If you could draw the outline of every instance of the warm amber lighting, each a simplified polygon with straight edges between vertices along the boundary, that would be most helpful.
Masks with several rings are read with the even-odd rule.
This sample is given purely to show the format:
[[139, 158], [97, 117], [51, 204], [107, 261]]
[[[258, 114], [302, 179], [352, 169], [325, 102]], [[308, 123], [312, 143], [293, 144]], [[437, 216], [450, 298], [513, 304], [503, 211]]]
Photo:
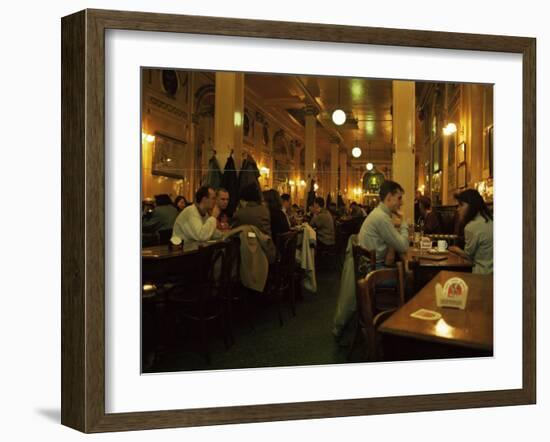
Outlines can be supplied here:
[[346, 115], [344, 111], [340, 109], [336, 109], [332, 114], [332, 121], [337, 125], [342, 125], [345, 123], [346, 119]]
[[317, 183], [314, 183], [314, 191], [316, 191], [320, 188], [319, 187]]
[[374, 166], [373, 163], [370, 162], [366, 164], [366, 168], [369, 172], [370, 171], [372, 170]]
[[155, 136], [151, 134], [148, 134], [144, 132], [142, 132], [142, 142], [150, 142], [148, 143], [154, 142], [155, 138]]
[[457, 132], [457, 127], [455, 123], [448, 123], [443, 129], [443, 134], [446, 135], [450, 135]]
[[260, 168], [260, 174], [264, 177], [268, 177], [269, 175], [270, 169], [264, 166]]
[[306, 184], [307, 183], [303, 180], [301, 180], [300, 183], [301, 186], [305, 186]]
[[362, 152], [360, 148], [356, 146], [352, 150], [352, 156], [355, 158], [359, 158], [361, 156]]
[[241, 113], [237, 111], [234, 115], [234, 124], [237, 128], [238, 127], [242, 126], [242, 115]]
[[290, 180], [289, 183], [290, 186], [294, 186], [295, 184], [296, 183], [292, 180]]

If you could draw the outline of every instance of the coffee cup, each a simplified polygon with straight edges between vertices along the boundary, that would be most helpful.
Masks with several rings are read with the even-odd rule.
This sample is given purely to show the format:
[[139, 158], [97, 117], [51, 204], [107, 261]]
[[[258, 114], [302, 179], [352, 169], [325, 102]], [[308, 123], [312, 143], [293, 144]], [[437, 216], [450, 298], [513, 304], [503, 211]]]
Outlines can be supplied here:
[[444, 240], [438, 240], [437, 243], [437, 247], [438, 251], [443, 252], [447, 250], [448, 246], [447, 242]]

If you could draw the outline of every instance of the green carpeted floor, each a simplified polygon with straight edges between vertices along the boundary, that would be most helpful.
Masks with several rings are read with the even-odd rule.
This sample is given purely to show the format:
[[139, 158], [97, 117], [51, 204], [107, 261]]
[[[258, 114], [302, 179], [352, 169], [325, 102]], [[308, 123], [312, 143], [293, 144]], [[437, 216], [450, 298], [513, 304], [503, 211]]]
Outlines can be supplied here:
[[197, 337], [184, 333], [178, 340], [177, 350], [161, 355], [146, 372], [156, 372], [249, 368], [347, 363], [348, 348], [337, 343], [331, 333], [332, 323], [337, 301], [340, 278], [340, 268], [336, 268], [317, 274], [318, 292], [314, 293], [304, 292], [302, 299], [296, 302], [296, 316], [292, 316], [288, 307], [283, 305], [284, 324], [280, 327], [276, 308], [263, 302], [254, 303], [254, 327], [251, 329], [249, 322], [237, 316], [234, 326], [235, 343], [226, 349], [221, 338], [214, 335], [211, 340], [210, 351], [211, 362], [207, 364], [205, 358], [198, 352]]

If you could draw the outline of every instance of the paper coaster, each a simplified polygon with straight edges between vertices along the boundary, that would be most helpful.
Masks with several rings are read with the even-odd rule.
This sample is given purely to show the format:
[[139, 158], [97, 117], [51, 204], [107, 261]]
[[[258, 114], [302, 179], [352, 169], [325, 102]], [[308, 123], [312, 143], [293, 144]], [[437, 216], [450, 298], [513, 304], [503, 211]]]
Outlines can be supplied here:
[[437, 312], [425, 309], [419, 309], [411, 314], [410, 316], [418, 319], [427, 320], [437, 320], [441, 318], [441, 314]]

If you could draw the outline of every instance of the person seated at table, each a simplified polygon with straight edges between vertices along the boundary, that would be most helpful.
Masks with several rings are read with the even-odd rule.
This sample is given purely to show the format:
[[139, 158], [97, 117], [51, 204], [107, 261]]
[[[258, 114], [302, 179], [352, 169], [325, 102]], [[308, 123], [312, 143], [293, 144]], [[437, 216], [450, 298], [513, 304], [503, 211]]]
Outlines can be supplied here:
[[202, 186], [197, 191], [195, 195], [195, 203], [186, 207], [176, 218], [173, 229], [173, 236], [184, 241], [205, 241], [222, 236], [217, 229], [217, 217], [219, 216], [220, 210], [216, 204], [216, 194], [213, 188], [206, 186]]
[[289, 194], [285, 193], [280, 196], [281, 200], [282, 210], [286, 217], [290, 226], [292, 226], [296, 225], [296, 214], [291, 203], [291, 198]]
[[188, 206], [189, 204], [185, 197], [181, 195], [178, 195], [175, 200], [174, 203], [174, 205], [178, 211], [178, 213], [180, 212]]
[[217, 229], [223, 232], [224, 231], [230, 230], [231, 219], [228, 214], [228, 209], [230, 198], [229, 192], [223, 188], [219, 188], [216, 192], [216, 204], [220, 211], [220, 212], [217, 218]]
[[440, 233], [441, 229], [441, 223], [440, 218], [437, 212], [432, 209], [431, 200], [425, 196], [421, 196], [418, 201], [420, 216], [424, 223], [423, 226], [423, 234], [435, 234]]
[[[403, 253], [407, 251], [409, 245], [408, 230], [408, 225], [403, 219], [400, 211], [404, 189], [395, 181], [385, 180], [380, 187], [380, 203], [367, 217], [363, 223], [357, 237], [357, 242], [368, 250], [376, 252], [376, 270], [390, 265], [395, 252]], [[344, 331], [350, 323], [357, 308], [356, 301], [356, 280], [351, 242], [351, 237], [348, 243], [341, 279], [337, 305], [332, 333], [337, 339], [341, 338]], [[380, 287], [391, 288], [396, 287], [397, 281], [390, 280], [376, 285]]]
[[251, 183], [243, 188], [240, 193], [240, 206], [235, 213], [233, 218], [232, 225], [233, 228], [243, 225], [252, 225], [257, 227], [264, 233], [271, 237], [272, 235], [270, 214], [268, 208], [261, 204], [261, 196], [255, 183]]
[[325, 203], [323, 197], [315, 197], [312, 209], [313, 216], [309, 224], [317, 231], [317, 249], [327, 248], [335, 244], [335, 231], [333, 218], [325, 207]]
[[144, 216], [142, 220], [142, 229], [144, 233], [155, 233], [161, 231], [171, 230], [178, 215], [178, 211], [174, 206], [168, 194], [160, 194], [155, 196], [155, 208]]
[[366, 213], [363, 208], [356, 203], [357, 202], [352, 202], [350, 205], [350, 216], [353, 217], [365, 217]]
[[360, 229], [358, 236], [358, 243], [365, 248], [376, 252], [377, 268], [385, 266], [387, 252], [405, 253], [408, 249], [409, 245], [408, 230], [408, 223], [403, 220], [403, 216], [400, 210], [403, 203], [402, 199], [404, 192], [403, 188], [396, 182], [387, 179], [380, 187], [380, 202], [376, 208], [367, 216]]
[[276, 190], [271, 189], [263, 192], [263, 197], [270, 213], [271, 225], [272, 239], [277, 245], [277, 239], [280, 234], [288, 232], [290, 229], [290, 224], [283, 210], [282, 209], [281, 198]]
[[449, 247], [449, 251], [456, 253], [472, 261], [473, 265], [472, 273], [483, 274], [489, 274], [493, 273], [493, 216], [477, 190], [471, 189], [467, 189], [455, 195], [455, 198], [458, 202], [457, 212], [464, 229], [465, 246], [463, 250], [456, 246]]

